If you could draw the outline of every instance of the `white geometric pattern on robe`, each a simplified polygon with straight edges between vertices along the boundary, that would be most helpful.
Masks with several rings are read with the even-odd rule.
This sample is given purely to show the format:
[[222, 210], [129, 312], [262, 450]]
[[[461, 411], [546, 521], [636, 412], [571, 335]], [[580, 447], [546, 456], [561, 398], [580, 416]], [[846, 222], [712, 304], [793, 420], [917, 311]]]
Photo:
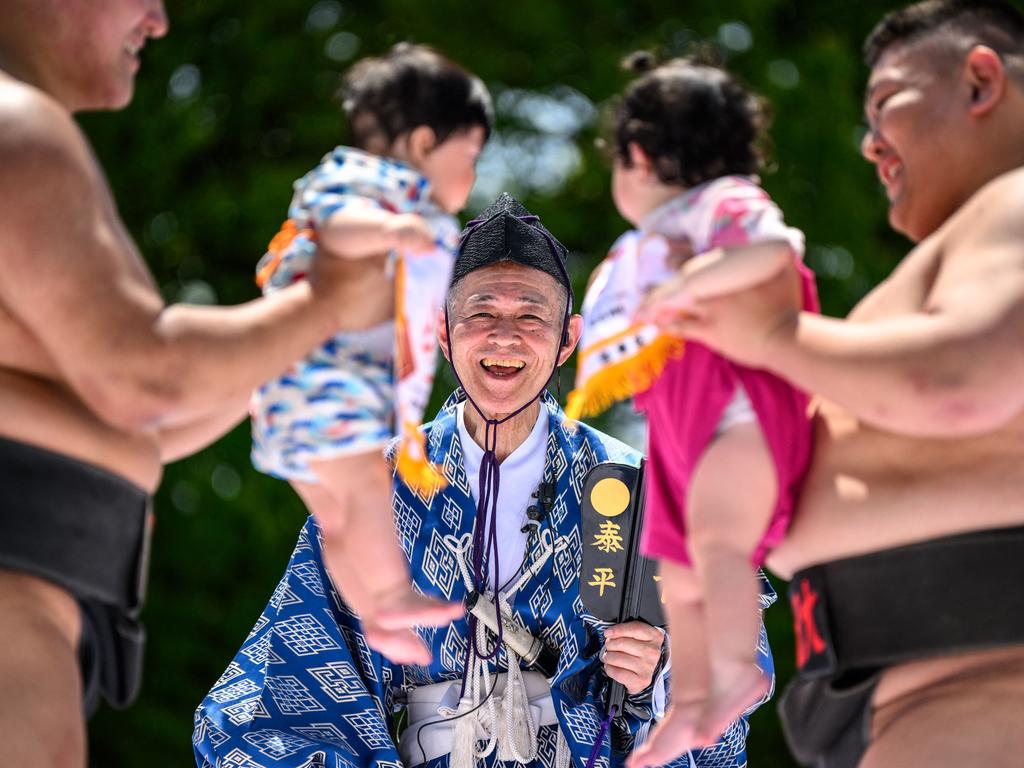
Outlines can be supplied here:
[[300, 534], [295, 548], [295, 552], [310, 551], [312, 547], [310, 540], [308, 529], [303, 528], [302, 532]]
[[537, 761], [544, 765], [554, 765], [557, 747], [558, 737], [559, 732], [557, 726], [549, 725], [547, 726], [541, 726], [538, 730], [538, 734]]
[[446, 599], [451, 600], [453, 596], [455, 587], [461, 577], [456, 557], [435, 528], [431, 533], [430, 542], [423, 556], [422, 571], [431, 585], [435, 587]]
[[228, 734], [222, 729], [218, 727], [211, 718], [207, 716], [196, 717], [193, 738], [193, 743], [199, 743], [200, 741], [207, 740], [215, 746], [219, 746], [230, 738]]
[[438, 659], [444, 669], [453, 672], [461, 672], [465, 657], [467, 641], [458, 631], [453, 623], [446, 630], [445, 638], [441, 644], [441, 648]]
[[257, 762], [240, 749], [234, 749], [218, 761], [218, 768], [265, 768], [264, 764]]
[[233, 661], [215, 683], [213, 688], [216, 689], [243, 674], [244, 674], [244, 670], [238, 662]]
[[[434, 660], [428, 667], [399, 667], [368, 649], [357, 618], [332, 589], [322, 562], [322, 535], [311, 518], [304, 525], [284, 578], [231, 666], [197, 711], [194, 737], [197, 765], [273, 768], [338, 768], [401, 765], [388, 729], [397, 692], [413, 685], [460, 679], [466, 646], [466, 620], [419, 634], [427, 640]], [[600, 624], [584, 611], [578, 588], [580, 551], [579, 504], [583, 477], [596, 461], [637, 462], [639, 454], [587, 427], [565, 424], [552, 398], [543, 401], [550, 415], [545, 477], [555, 482], [555, 506], [542, 525], [569, 548], [548, 560], [513, 598], [513, 616], [556, 653], [558, 667], [551, 678], [552, 698], [576, 768], [582, 768], [605, 710], [601, 700], [606, 679], [599, 668]], [[466, 591], [453, 554], [443, 540], [446, 534], [459, 538], [472, 533], [476, 510], [461, 462], [449, 462], [458, 435], [453, 398], [434, 422], [423, 428], [433, 463], [446, 467], [450, 485], [443, 491], [432, 490], [426, 503], [403, 487], [396, 488], [396, 509], [406, 504], [418, 522], [401, 523], [410, 534], [416, 592], [461, 601]], [[649, 722], [630, 714], [613, 724], [614, 757], [610, 758], [607, 738], [599, 756], [599, 766], [619, 766], [633, 735], [647, 729]], [[708, 761], [697, 760], [698, 768], [722, 764], [722, 755], [744, 755], [745, 720], [729, 731], [729, 743], [708, 750]], [[538, 755], [531, 768], [554, 768], [558, 727], [541, 728]], [[260, 730], [294, 735], [308, 744], [290, 740], [249, 742], [242, 735]], [[244, 698], [219, 703], [223, 690], [248, 679], [258, 686], [251, 695], [242, 687], [232, 689]], [[281, 753], [299, 748], [293, 755], [277, 758], [266, 756], [266, 750]], [[444, 768], [448, 758], [441, 758], [422, 768]], [[760, 660], [764, 669], [772, 669], [769, 655]], [[529, 549], [536, 553], [538, 536], [533, 535]], [[739, 768], [744, 762], [735, 759], [723, 765]], [[685, 759], [670, 765], [687, 766]], [[481, 765], [494, 766], [493, 757]]]
[[748, 727], [745, 721], [739, 720], [731, 724], [727, 729], [721, 740], [715, 744], [700, 750], [694, 756], [698, 764], [707, 768], [729, 768], [738, 764], [742, 766], [746, 764], [745, 738]]
[[760, 607], [763, 611], [768, 608], [776, 601], [777, 596], [771, 584], [766, 575], [763, 571], [758, 570], [758, 574], [760, 589], [759, 595]]
[[267, 679], [266, 686], [270, 693], [272, 699], [280, 712], [286, 715], [325, 711], [325, 707], [313, 694], [310, 688], [305, 685], [296, 675], [277, 675]]
[[277, 635], [288, 649], [297, 656], [309, 656], [338, 647], [337, 643], [328, 631], [323, 623], [311, 614], [303, 614], [277, 622], [275, 629]]
[[243, 735], [243, 739], [258, 750], [262, 755], [278, 759], [298, 753], [303, 747], [310, 745], [310, 741], [305, 738], [274, 729], [261, 729], [252, 731]]
[[215, 688], [210, 695], [211, 699], [219, 703], [224, 703], [240, 699], [250, 694], [260, 691], [261, 687], [252, 680], [248, 679], [244, 679], [236, 683], [219, 688]]
[[420, 532], [421, 522], [412, 507], [396, 496], [394, 503], [394, 514], [395, 526], [400, 546], [407, 557], [411, 558], [414, 547], [414, 543]]
[[448, 441], [447, 449], [444, 453], [443, 470], [442, 474], [449, 483], [454, 485], [465, 494], [470, 494], [471, 490], [468, 483], [468, 477], [464, 467], [463, 452], [459, 436], [456, 432]]
[[560, 707], [562, 715], [562, 721], [568, 728], [575, 741], [582, 743], [588, 743], [593, 744], [596, 740], [601, 727], [601, 720], [593, 714], [593, 709], [588, 707], [567, 707], [565, 702], [561, 702]]
[[314, 723], [304, 726], [293, 726], [292, 731], [315, 743], [320, 742], [333, 745], [347, 751], [352, 751], [352, 747], [345, 735], [335, 724], [328, 722]]
[[373, 709], [356, 713], [343, 715], [343, 719], [355, 729], [363, 743], [372, 749], [383, 749], [392, 745], [391, 739], [377, 709]]
[[261, 705], [259, 696], [255, 696], [250, 698], [229, 706], [222, 707], [221, 710], [228, 718], [233, 725], [241, 725], [251, 722], [254, 718], [258, 709]]
[[534, 618], [538, 620], [550, 609], [553, 603], [553, 598], [546, 584], [537, 584], [534, 589], [529, 599], [529, 604]]
[[275, 589], [270, 601], [271, 606], [279, 609], [289, 605], [298, 604], [302, 602], [301, 598], [291, 589], [287, 582], [282, 581]]
[[575, 595], [573, 603], [573, 608], [574, 612], [578, 615], [583, 615], [587, 613], [583, 605], [582, 599], [580, 595]]
[[270, 618], [265, 614], [259, 617], [259, 619], [249, 633], [246, 639], [251, 639], [261, 632], [263, 628], [269, 624]]
[[578, 582], [580, 575], [580, 554], [582, 545], [580, 529], [578, 525], [567, 535], [568, 545], [554, 555], [554, 569], [563, 591], [569, 591], [572, 585]]
[[451, 529], [457, 529], [461, 527], [462, 519], [462, 511], [458, 504], [449, 498], [445, 498], [441, 516], [442, 521]]
[[352, 627], [344, 626], [342, 630], [346, 643], [349, 648], [356, 648], [361, 662], [362, 673], [370, 678], [371, 681], [377, 682], [374, 661], [374, 654], [370, 649], [361, 633]]
[[265, 664], [268, 658], [271, 639], [272, 639], [273, 630], [269, 630], [247, 642], [239, 652], [248, 659], [251, 665], [258, 666]]
[[562, 480], [564, 474], [568, 466], [568, 461], [564, 453], [561, 449], [557, 434], [550, 432], [546, 442], [546, 465], [550, 470], [553, 480], [557, 483]]
[[[556, 527], [563, 526], [569, 513], [569, 505], [566, 499], [566, 492], [558, 495], [550, 513], [552, 521]], [[573, 506], [575, 507], [575, 502]]]
[[583, 496], [583, 486], [585, 478], [591, 467], [598, 463], [588, 443], [584, 443], [581, 450], [576, 453], [572, 458], [571, 472], [570, 477], [570, 485], [575, 495], [576, 502], [579, 503]]
[[364, 687], [358, 673], [353, 665], [347, 662], [330, 662], [323, 666], [310, 668], [307, 672], [319, 682], [320, 689], [336, 703], [344, 703], [359, 700]]
[[315, 565], [311, 563], [302, 563], [294, 568], [292, 572], [305, 588], [317, 596], [324, 597], [324, 589]]

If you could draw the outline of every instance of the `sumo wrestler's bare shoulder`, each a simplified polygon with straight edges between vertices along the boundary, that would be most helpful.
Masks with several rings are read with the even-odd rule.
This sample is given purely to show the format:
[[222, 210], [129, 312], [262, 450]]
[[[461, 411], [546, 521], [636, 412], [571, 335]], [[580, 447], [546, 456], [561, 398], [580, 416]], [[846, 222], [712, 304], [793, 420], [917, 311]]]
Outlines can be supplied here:
[[942, 234], [943, 250], [948, 257], [971, 259], [973, 254], [990, 254], [1011, 264], [1024, 266], [1024, 165], [998, 176], [986, 184], [971, 197], [944, 226]]
[[5, 167], [5, 177], [22, 169], [46, 170], [46, 160], [80, 161], [89, 157], [89, 151], [80, 130], [69, 112], [53, 98], [38, 89], [0, 73], [0, 151]]

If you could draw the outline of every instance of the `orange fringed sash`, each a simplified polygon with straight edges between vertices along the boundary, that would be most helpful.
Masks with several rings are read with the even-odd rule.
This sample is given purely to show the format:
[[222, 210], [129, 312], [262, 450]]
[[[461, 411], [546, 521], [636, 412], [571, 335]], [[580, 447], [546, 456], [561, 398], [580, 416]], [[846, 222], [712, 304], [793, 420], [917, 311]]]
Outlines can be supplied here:
[[[568, 419], [578, 419], [596, 416], [617, 402], [628, 399], [650, 388], [670, 361], [682, 356], [685, 344], [682, 339], [659, 334], [651, 343], [640, 346], [635, 354], [599, 368], [568, 395], [565, 413]], [[585, 350], [590, 355], [600, 353], [603, 347], [616, 347], [618, 342], [609, 342], [603, 345]], [[642, 326], [634, 326], [625, 333], [642, 331]], [[584, 354], [581, 350], [581, 363]]]
[[[415, 421], [408, 419], [402, 399], [396, 398], [396, 407], [401, 439], [396, 458], [396, 471], [402, 482], [421, 497], [433, 490], [443, 490], [447, 484], [441, 473], [429, 460], [423, 435]], [[414, 373], [416, 364], [409, 324], [409, 314], [406, 309], [407, 291], [407, 273], [405, 256], [399, 255], [395, 261], [396, 316], [395, 323], [395, 353], [394, 367], [396, 379], [400, 382]]]
[[612, 247], [607, 257], [596, 270], [583, 302], [584, 327], [577, 364], [576, 387], [569, 395], [565, 412], [568, 418], [575, 419], [595, 416], [619, 401], [630, 398], [650, 388], [669, 362], [683, 354], [684, 341], [660, 333], [656, 326], [636, 323], [633, 319], [647, 288], [656, 285], [672, 273], [667, 261], [669, 250], [667, 241], [659, 235], [632, 231], [621, 236]]

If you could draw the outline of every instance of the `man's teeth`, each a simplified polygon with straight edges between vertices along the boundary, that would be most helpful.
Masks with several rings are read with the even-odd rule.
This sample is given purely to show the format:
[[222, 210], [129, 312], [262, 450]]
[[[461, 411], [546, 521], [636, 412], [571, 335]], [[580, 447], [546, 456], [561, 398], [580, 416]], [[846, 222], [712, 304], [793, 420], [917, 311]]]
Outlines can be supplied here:
[[899, 176], [902, 170], [901, 164], [894, 164], [889, 166], [886, 170], [885, 175], [885, 179], [887, 182], [891, 182]]
[[137, 56], [142, 47], [142, 43], [136, 44], [126, 43], [124, 47], [125, 52], [132, 56]]
[[520, 369], [525, 368], [525, 363], [518, 360], [502, 360], [491, 358], [484, 358], [482, 364], [486, 367], [502, 367]]

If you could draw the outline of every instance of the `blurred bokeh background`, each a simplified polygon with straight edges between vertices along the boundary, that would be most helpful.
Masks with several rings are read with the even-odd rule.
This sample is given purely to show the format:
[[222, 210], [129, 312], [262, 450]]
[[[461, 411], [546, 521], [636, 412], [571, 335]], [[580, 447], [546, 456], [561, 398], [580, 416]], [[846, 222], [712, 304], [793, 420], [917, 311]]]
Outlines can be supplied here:
[[[806, 0], [525, 0], [489, 3], [448, 0], [169, 0], [170, 35], [147, 46], [134, 104], [122, 113], [89, 115], [81, 119], [110, 178], [121, 211], [169, 301], [232, 304], [254, 298], [253, 267], [286, 214], [292, 183], [348, 134], [334, 95], [342, 72], [355, 60], [406, 39], [434, 45], [482, 77], [495, 97], [498, 126], [479, 163], [479, 180], [463, 221], [503, 189], [519, 196], [572, 251], [571, 269], [581, 291], [588, 274], [627, 225], [615, 212], [609, 193], [610, 169], [595, 146], [606, 104], [630, 78], [618, 65], [623, 56], [642, 47], [665, 56], [684, 54], [697, 42], [716, 46], [731, 68], [774, 104], [774, 164], [762, 181], [792, 223], [807, 233], [807, 260], [816, 271], [826, 314], [840, 315], [889, 271], [908, 246], [886, 226], [884, 199], [872, 169], [858, 154], [864, 126], [860, 102], [866, 75], [858, 50], [867, 31], [895, 3]], [[261, 611], [289, 556], [305, 512], [286, 484], [255, 473], [248, 461], [247, 423], [201, 454], [168, 467], [157, 501], [158, 519], [146, 621], [150, 634], [143, 697], [128, 713], [101, 709], [91, 724], [91, 766], [183, 767], [193, 764], [190, 737], [194, 707], [223, 669]], [[748, 758], [752, 766], [793, 766], [783, 744], [773, 704], [753, 716]], [[766, 615], [781, 687], [792, 673], [792, 635], [788, 610], [782, 601]], [[434, 398], [438, 403], [454, 384], [449, 374], [440, 376]]]

